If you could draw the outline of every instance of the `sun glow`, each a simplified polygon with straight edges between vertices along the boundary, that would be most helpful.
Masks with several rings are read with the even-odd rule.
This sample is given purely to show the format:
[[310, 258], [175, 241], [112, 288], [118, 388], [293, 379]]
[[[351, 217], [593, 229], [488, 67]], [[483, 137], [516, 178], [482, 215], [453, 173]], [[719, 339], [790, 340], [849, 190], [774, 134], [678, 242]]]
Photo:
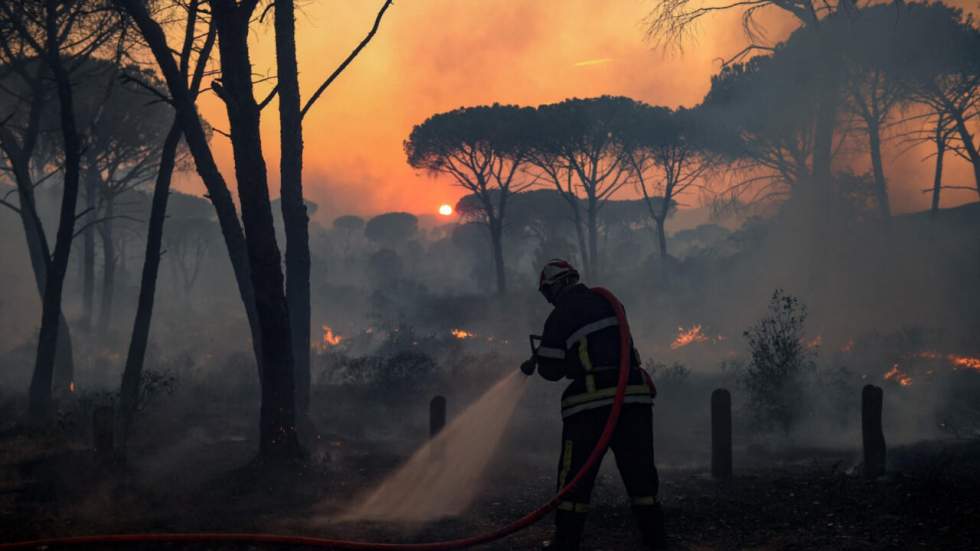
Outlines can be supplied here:
[[447, 204], [442, 204], [438, 209], [438, 213], [443, 216], [449, 216], [453, 214], [453, 209], [451, 205]]

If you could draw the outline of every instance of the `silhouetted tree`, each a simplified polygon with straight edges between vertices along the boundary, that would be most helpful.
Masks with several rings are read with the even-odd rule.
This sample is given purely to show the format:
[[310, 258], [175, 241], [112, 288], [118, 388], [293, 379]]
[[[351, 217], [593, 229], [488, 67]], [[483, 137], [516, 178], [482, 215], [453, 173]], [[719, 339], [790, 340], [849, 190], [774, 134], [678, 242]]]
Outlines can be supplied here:
[[529, 134], [529, 159], [566, 199], [573, 210], [573, 217], [579, 220], [578, 205], [573, 199], [582, 194], [585, 202], [585, 226], [588, 236], [588, 249], [582, 255], [587, 258], [586, 269], [590, 277], [596, 277], [600, 269], [598, 237], [599, 214], [605, 202], [628, 182], [630, 171], [622, 152], [622, 132], [636, 104], [633, 100], [623, 97], [602, 96], [588, 99], [569, 99], [559, 103], [538, 107], [533, 130]]
[[732, 185], [728, 192], [746, 202], [758, 202], [784, 198], [806, 186], [811, 174], [816, 115], [816, 102], [810, 82], [813, 77], [804, 64], [795, 63], [791, 57], [775, 55], [757, 56], [746, 62], [729, 65], [712, 78], [710, 90], [697, 110], [702, 121], [710, 121], [711, 130], [703, 134], [704, 143], [710, 149], [739, 168], [745, 168], [748, 176]]
[[[0, 146], [4, 154], [5, 167], [15, 183], [17, 194], [16, 204], [7, 200], [7, 194], [0, 203], [16, 212], [21, 222], [39, 298], [43, 296], [51, 259], [51, 250], [37, 206], [35, 186], [54, 173], [54, 169], [47, 175], [36, 178], [31, 166], [40, 164], [48, 170], [47, 164], [36, 159], [43, 128], [42, 120], [53, 94], [49, 82], [50, 73], [46, 63], [22, 49], [15, 52], [10, 47], [11, 43], [3, 42], [3, 85], [0, 89], [0, 108], [7, 118], [0, 128]], [[73, 377], [74, 367], [71, 334], [64, 314], [60, 312], [55, 363], [59, 383], [67, 386]]]
[[[826, 241], [819, 236], [827, 227], [832, 184], [832, 165], [835, 149], [835, 140], [842, 99], [843, 69], [838, 48], [831, 33], [825, 32], [825, 20], [836, 16], [853, 17], [858, 10], [855, 0], [830, 0], [822, 2], [811, 0], [754, 0], [746, 2], [732, 2], [681, 0], [657, 0], [647, 17], [648, 35], [664, 45], [679, 45], [694, 32], [702, 19], [720, 12], [736, 11], [741, 14], [745, 32], [750, 44], [724, 62], [725, 68], [755, 51], [774, 51], [774, 46], [763, 42], [766, 31], [755, 16], [769, 8], [781, 10], [792, 16], [800, 24], [797, 33], [803, 32], [813, 45], [807, 49], [820, 53], [817, 57], [795, 66], [795, 71], [801, 75], [797, 85], [805, 84], [806, 94], [790, 96], [813, 98], [801, 106], [807, 115], [813, 117], [813, 131], [805, 136], [810, 168], [806, 178], [798, 181], [796, 193], [809, 208], [805, 211], [811, 239], [815, 240], [814, 253], [810, 260], [813, 265], [813, 273], [824, 264]], [[765, 119], [778, 120], [780, 113], [767, 113]]]
[[346, 259], [349, 255], [351, 239], [355, 233], [362, 232], [365, 225], [364, 219], [358, 216], [352, 215], [346, 215], [338, 217], [334, 220], [333, 225], [334, 229], [345, 233], [343, 255]]
[[300, 451], [295, 431], [294, 365], [280, 254], [276, 243], [259, 130], [259, 105], [253, 93], [248, 45], [249, 24], [256, 2], [235, 3], [223, 0], [210, 1], [211, 14], [217, 34], [221, 60], [221, 79], [212, 82], [212, 89], [223, 99], [228, 110], [239, 195], [242, 204], [244, 231], [226, 183], [216, 165], [195, 105], [196, 97], [190, 90], [162, 28], [149, 12], [146, 5], [136, 0], [118, 0], [133, 19], [147, 43], [166, 81], [184, 136], [217, 214], [252, 331], [253, 343], [262, 382], [262, 405], [260, 417], [260, 455], [268, 459], [296, 457]]
[[882, 219], [887, 220], [892, 216], [882, 154], [882, 133], [887, 126], [892, 113], [905, 97], [903, 89], [895, 75], [901, 62], [896, 55], [898, 45], [904, 38], [895, 24], [896, 10], [893, 5], [868, 6], [862, 10], [859, 17], [837, 18], [832, 22], [837, 38], [836, 45], [841, 48], [844, 67], [845, 96], [846, 106], [862, 123], [862, 129], [867, 136], [875, 188], [876, 202]]
[[[178, 195], [178, 200], [170, 201], [170, 188], [173, 172], [178, 166], [178, 150], [182, 136], [181, 125], [175, 114], [171, 114], [168, 130], [161, 147], [152, 196], [137, 306], [123, 374], [121, 381], [115, 421], [116, 448], [125, 452], [129, 433], [139, 401], [140, 384], [144, 376], [143, 369], [148, 344], [164, 236], [164, 227], [169, 203], [195, 205], [194, 201], [185, 201], [186, 196]], [[199, 94], [206, 67], [216, 39], [216, 30], [211, 20], [201, 21], [202, 0], [192, 0], [185, 5], [185, 27], [178, 60], [178, 70], [192, 97]], [[199, 23], [206, 28], [202, 38], [199, 34]], [[188, 229], [179, 221], [180, 229]]]
[[[281, 81], [261, 102], [254, 96], [248, 36], [259, 1], [209, 0], [209, 11], [217, 32], [221, 63], [220, 76], [211, 82], [211, 88], [225, 104], [228, 116], [242, 216], [241, 226], [224, 178], [218, 170], [196, 111], [195, 100], [180, 72], [161, 25], [140, 0], [115, 0], [136, 23], [165, 79], [188, 146], [217, 213], [252, 330], [253, 344], [262, 382], [262, 405], [260, 419], [260, 455], [266, 459], [296, 458], [300, 452], [296, 431], [296, 367], [308, 372], [309, 334], [309, 262], [307, 217], [301, 188], [302, 117], [378, 31], [382, 15], [392, 2], [385, 1], [370, 32], [342, 63], [333, 71], [299, 110], [295, 57], [294, 16], [291, 1], [277, 8], [277, 64], [291, 75], [279, 74]], [[260, 112], [280, 92], [286, 95], [281, 113], [283, 161], [283, 211], [289, 248], [297, 247], [286, 263], [295, 267], [289, 285], [293, 292], [289, 302], [303, 302], [290, 314], [269, 197], [267, 175], [260, 135]], [[293, 350], [299, 340], [307, 343], [297, 364]], [[290, 325], [293, 315], [307, 320], [292, 332]]]
[[82, 146], [75, 110], [73, 89], [69, 67], [84, 59], [103, 46], [108, 38], [119, 30], [116, 14], [102, 3], [93, 0], [85, 1], [28, 0], [20, 3], [0, 2], [0, 40], [7, 55], [14, 58], [13, 52], [29, 52], [27, 56], [43, 60], [53, 79], [59, 110], [59, 128], [63, 153], [63, 191], [55, 246], [49, 260], [42, 301], [42, 314], [35, 365], [30, 387], [29, 410], [34, 419], [45, 419], [51, 412], [51, 395], [54, 365], [60, 324], [63, 288], [75, 228]]
[[624, 132], [624, 158], [633, 171], [650, 215], [657, 227], [658, 247], [661, 258], [667, 258], [667, 242], [665, 224], [667, 217], [676, 206], [676, 198], [693, 187], [703, 184], [702, 180], [712, 165], [712, 160], [703, 143], [697, 113], [686, 110], [672, 111], [666, 108], [638, 104]]
[[95, 209], [88, 212], [85, 225], [83, 249], [83, 319], [91, 318], [94, 263], [93, 232], [101, 238], [103, 257], [101, 300], [98, 321], [99, 331], [105, 336], [112, 321], [113, 299], [116, 288], [116, 268], [124, 251], [116, 251], [116, 220], [130, 218], [123, 207], [117, 206], [120, 198], [132, 190], [153, 180], [157, 174], [166, 137], [173, 121], [173, 109], [145, 88], [158, 89], [164, 84], [152, 74], [135, 66], [123, 67], [119, 55], [111, 60], [93, 60], [87, 63], [75, 84], [77, 117], [86, 143], [83, 160], [87, 209]]
[[404, 145], [409, 164], [413, 167], [451, 176], [457, 184], [476, 196], [479, 201], [481, 221], [485, 223], [489, 231], [496, 272], [498, 293], [506, 292], [506, 277], [502, 239], [508, 201], [512, 194], [527, 189], [532, 183], [520, 178], [519, 168], [526, 159], [526, 145], [522, 137], [531, 121], [529, 109], [495, 104], [491, 106], [463, 108], [435, 115], [415, 127]]
[[[961, 9], [938, 3], [906, 3], [894, 7], [894, 32], [897, 37], [892, 54], [898, 60], [894, 67], [893, 78], [899, 81], [913, 100], [927, 105], [934, 114], [936, 134], [942, 139], [946, 125], [954, 131], [959, 143], [952, 149], [971, 163], [977, 192], [980, 193], [980, 145], [969, 130], [971, 123], [980, 117], [977, 105], [980, 100], [980, 33], [972, 17], [965, 16]], [[941, 180], [942, 158], [937, 155], [936, 179]], [[945, 153], [945, 144], [940, 150]]]
[[371, 218], [364, 227], [364, 234], [368, 239], [385, 247], [397, 249], [416, 236], [418, 229], [418, 220], [416, 216], [405, 212], [389, 212]]

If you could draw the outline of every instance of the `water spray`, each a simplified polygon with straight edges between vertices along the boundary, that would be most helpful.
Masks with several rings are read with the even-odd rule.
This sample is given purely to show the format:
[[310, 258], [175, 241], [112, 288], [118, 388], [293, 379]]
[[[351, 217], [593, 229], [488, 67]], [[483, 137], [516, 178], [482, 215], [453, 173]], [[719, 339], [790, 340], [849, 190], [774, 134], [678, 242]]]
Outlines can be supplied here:
[[603, 456], [610, 442], [621, 412], [630, 369], [631, 348], [630, 331], [623, 306], [611, 292], [601, 287], [597, 287], [592, 290], [606, 299], [612, 306], [619, 323], [619, 374], [614, 401], [600, 438], [583, 466], [575, 475], [551, 500], [517, 520], [497, 530], [461, 539], [423, 543], [388, 543], [356, 541], [289, 535], [258, 533], [209, 532], [205, 533], [157, 533], [93, 535], [42, 539], [0, 544], [0, 551], [30, 549], [51, 546], [69, 546], [120, 543], [233, 543], [291, 545], [353, 550], [436, 551], [468, 548], [502, 539], [532, 525], [558, 507], [560, 501], [570, 493]]

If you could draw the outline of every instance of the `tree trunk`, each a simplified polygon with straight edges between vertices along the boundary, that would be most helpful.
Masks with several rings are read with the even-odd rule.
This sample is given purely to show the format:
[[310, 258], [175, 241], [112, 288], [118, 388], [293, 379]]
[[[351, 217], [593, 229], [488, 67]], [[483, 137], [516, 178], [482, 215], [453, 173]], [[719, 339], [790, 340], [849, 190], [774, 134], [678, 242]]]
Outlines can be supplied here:
[[103, 254], [103, 272], [98, 329], [98, 333], [104, 341], [108, 336], [110, 328], [115, 286], [116, 254], [113, 237], [114, 198], [107, 197], [105, 203], [105, 211], [106, 218], [102, 223], [102, 228], [100, 232]]
[[599, 277], [600, 265], [598, 250], [598, 208], [594, 198], [590, 198], [588, 213], [588, 234], [589, 242], [590, 270], [589, 279], [595, 280]]
[[[95, 229], [92, 225], [83, 230], [82, 286], [83, 302], [81, 325], [84, 331], [91, 331], [93, 319], [94, 305], [95, 271]], [[88, 212], [83, 223], [89, 223], [96, 218], [97, 214], [96, 210], [99, 179], [93, 155], [89, 154], [88, 169], [86, 175], [85, 191], [86, 197], [86, 208]]]
[[29, 398], [29, 412], [34, 420], [41, 420], [49, 416], [54, 365], [61, 317], [61, 307], [63, 288], [74, 233], [79, 184], [80, 155], [81, 149], [75, 119], [72, 88], [67, 72], [62, 64], [57, 46], [58, 26], [54, 0], [49, 0], [46, 12], [46, 54], [56, 82], [60, 115], [59, 119], [64, 149], [63, 192], [54, 252], [50, 263], [42, 301], [42, 314], [35, 365], [30, 385]]
[[156, 285], [160, 264], [163, 232], [176, 151], [181, 135], [179, 123], [175, 120], [170, 129], [162, 146], [160, 163], [153, 193], [137, 308], [120, 388], [119, 401], [115, 423], [116, 444], [118, 449], [125, 451], [128, 434], [136, 410], [139, 386], [148, 342], [154, 304]]
[[[43, 301], [44, 290], [46, 286], [48, 267], [51, 259], [49, 247], [40, 218], [37, 212], [33, 191], [33, 183], [30, 178], [25, 159], [11, 157], [10, 162], [13, 168], [20, 206], [20, 216], [39, 298]], [[56, 383], [60, 386], [70, 384], [74, 377], [73, 349], [69, 327], [63, 313], [60, 313], [55, 366]]]
[[303, 140], [295, 40], [295, 18], [293, 0], [277, 0], [275, 6], [275, 32], [281, 147], [280, 171], [281, 181], [281, 204], [286, 240], [286, 294], [288, 303], [295, 377], [297, 415], [302, 426], [309, 427], [310, 374], [310, 326], [311, 320], [310, 285], [309, 218], [304, 201], [302, 179]]
[[260, 140], [260, 111], [253, 93], [252, 74], [247, 41], [251, 11], [237, 6], [213, 10], [219, 41], [223, 94], [227, 108], [244, 230], [262, 342], [262, 402], [260, 416], [260, 454], [264, 459], [279, 460], [298, 457], [300, 453], [295, 426], [294, 364], [288, 307], [285, 294], [280, 252], [277, 243], [268, 190], [267, 173]]
[[265, 355], [263, 351], [262, 336], [245, 239], [242, 227], [239, 221], [236, 207], [223, 177], [217, 166], [209, 146], [207, 137], [186, 80], [181, 74], [168, 46], [162, 27], [152, 19], [145, 4], [137, 0], [118, 0], [136, 24], [151, 50], [171, 93], [184, 137], [194, 161], [197, 172], [207, 188], [209, 198], [214, 206], [232, 266], [239, 292], [249, 324], [253, 350], [260, 380], [263, 372], [262, 362]]
[[813, 292], [822, 284], [829, 254], [829, 241], [826, 229], [835, 227], [831, 219], [831, 197], [833, 185], [832, 163], [839, 97], [839, 67], [835, 66], [834, 60], [825, 59], [820, 62], [820, 73], [823, 77], [822, 88], [817, 107], [812, 158], [812, 168], [810, 176], [805, 183], [804, 200], [801, 206], [805, 209], [802, 214], [806, 229], [805, 241], [810, 251], [806, 258], [807, 286]]
[[951, 113], [954, 118], [957, 130], [964, 148], [972, 165], [976, 188], [979, 196], [980, 194], [980, 155], [966, 124], [961, 112], [955, 111]]
[[890, 206], [887, 188], [887, 183], [884, 172], [881, 152], [880, 135], [880, 131], [877, 124], [873, 123], [869, 123], [868, 128], [870, 151], [873, 171], [875, 194], [879, 209], [879, 213], [883, 220], [889, 220], [891, 216]]
[[936, 156], [930, 213], [931, 218], [935, 218], [939, 211], [943, 172], [943, 166], [946, 144], [944, 137], [943, 124], [941, 117], [936, 126], [935, 143], [936, 141]]
[[502, 295], [506, 293], [506, 274], [504, 260], [502, 240], [502, 222], [495, 218], [491, 218], [488, 224], [496, 274], [497, 288], [498, 295]]
[[658, 249], [662, 260], [667, 261], [667, 245], [665, 229], [665, 216], [663, 217], [655, 217], [654, 219], [657, 227]]
[[589, 254], [585, 233], [581, 219], [580, 211], [577, 203], [577, 199], [573, 195], [569, 201], [573, 214], [573, 221], [575, 228], [577, 240], [582, 262], [582, 268], [586, 274], [591, 274], [591, 261]]

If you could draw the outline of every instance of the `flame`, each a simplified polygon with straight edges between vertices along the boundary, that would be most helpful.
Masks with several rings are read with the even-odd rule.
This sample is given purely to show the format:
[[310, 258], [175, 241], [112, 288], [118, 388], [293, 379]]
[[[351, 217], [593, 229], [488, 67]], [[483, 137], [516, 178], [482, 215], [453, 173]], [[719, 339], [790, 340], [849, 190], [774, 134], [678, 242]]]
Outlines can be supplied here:
[[322, 341], [325, 345], [330, 346], [337, 346], [343, 341], [343, 337], [334, 333], [331, 327], [325, 324], [322, 327], [323, 332], [323, 336]]
[[933, 351], [923, 351], [915, 354], [915, 357], [926, 359], [935, 360], [946, 359], [955, 369], [964, 368], [972, 369], [980, 371], [980, 357], [974, 357], [950, 353], [944, 354]]
[[814, 349], [822, 345], [823, 340], [821, 335], [817, 336], [804, 344], [807, 349]]
[[899, 366], [896, 362], [892, 367], [884, 376], [884, 380], [893, 380], [898, 382], [902, 386], [909, 386], [912, 382], [911, 377], [900, 370]]
[[947, 359], [952, 363], [955, 368], [967, 368], [980, 371], [980, 357], [971, 357], [952, 354], [948, 354]]
[[701, 324], [696, 324], [686, 331], [683, 327], [678, 327], [678, 334], [669, 347], [675, 350], [686, 346], [695, 342], [704, 342], [708, 340], [708, 337], [703, 334]]
[[450, 331], [453, 337], [459, 340], [476, 337], [474, 333], [465, 330], [463, 329], [455, 328]]

